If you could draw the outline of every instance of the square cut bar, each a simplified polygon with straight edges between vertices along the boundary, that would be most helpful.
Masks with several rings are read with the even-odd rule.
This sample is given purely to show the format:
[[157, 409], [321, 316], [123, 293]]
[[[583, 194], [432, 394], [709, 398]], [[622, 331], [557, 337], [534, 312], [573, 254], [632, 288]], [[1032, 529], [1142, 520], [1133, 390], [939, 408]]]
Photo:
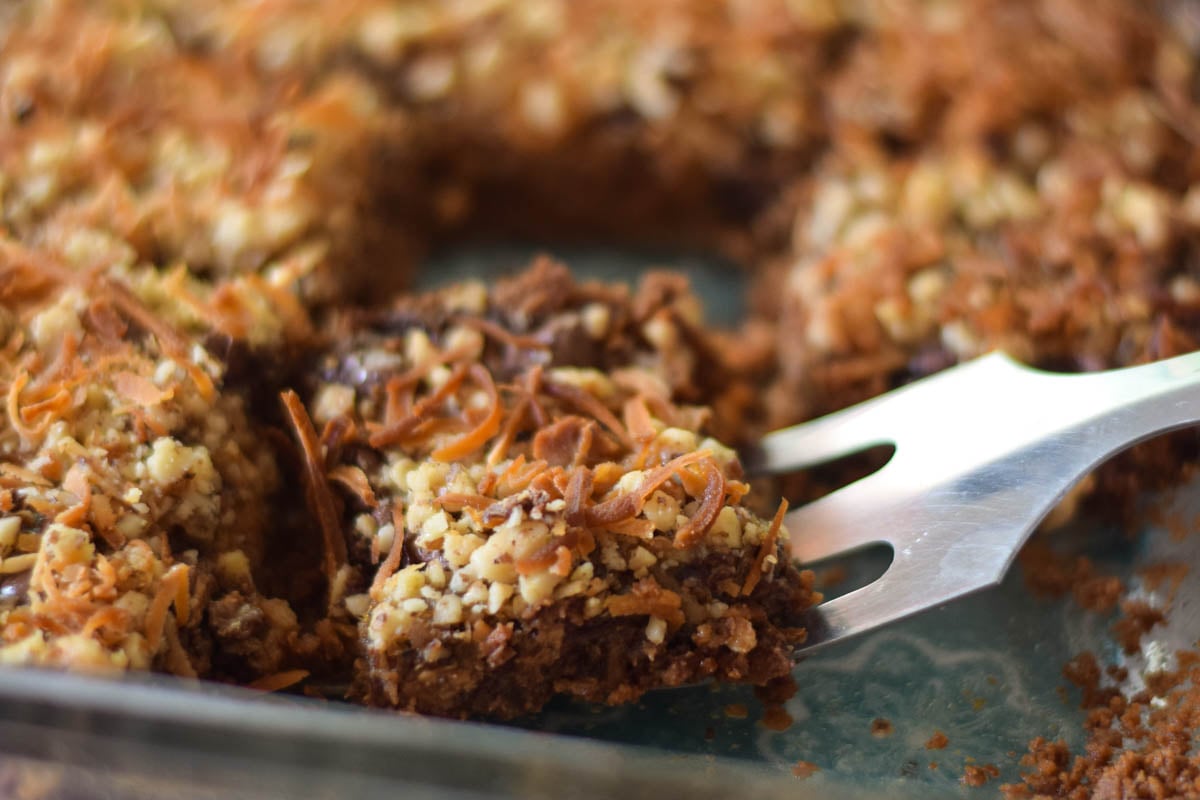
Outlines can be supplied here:
[[[791, 673], [790, 647], [805, 634], [790, 621], [813, 601], [812, 576], [789, 563], [781, 507], [773, 519], [759, 517], [742, 503], [749, 489], [734, 451], [704, 434], [708, 410], [675, 402], [692, 370], [703, 370], [702, 349], [687, 346], [681, 309], [695, 304], [689, 294], [662, 294], [651, 277], [632, 298], [627, 291], [573, 283], [563, 268], [546, 262], [493, 290], [469, 283], [352, 322], [334, 353], [320, 359], [310, 413], [323, 435], [331, 497], [341, 502], [340, 530], [364, 590], [343, 600], [350, 613], [361, 614], [362, 655], [352, 693], [369, 703], [428, 713], [509, 717], [538, 710], [556, 692], [606, 704], [628, 702], [650, 689], [712, 678], [761, 684]], [[711, 356], [713, 373], [722, 372], [721, 356]], [[690, 371], [665, 369], [688, 359]]]

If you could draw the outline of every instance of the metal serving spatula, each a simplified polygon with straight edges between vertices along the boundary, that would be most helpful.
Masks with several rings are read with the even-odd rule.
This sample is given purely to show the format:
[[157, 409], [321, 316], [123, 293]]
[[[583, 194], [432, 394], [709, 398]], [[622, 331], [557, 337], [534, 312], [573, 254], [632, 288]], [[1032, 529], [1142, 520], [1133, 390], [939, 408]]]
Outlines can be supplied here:
[[799, 652], [816, 649], [999, 583], [1031, 532], [1078, 481], [1112, 454], [1166, 431], [1200, 423], [1200, 351], [1143, 366], [1079, 375], [1053, 374], [1022, 366], [999, 352], [985, 356], [861, 404], [808, 423], [769, 434], [747, 461], [752, 472], [780, 473], [814, 465], [881, 445], [894, 444], [895, 452], [884, 468], [786, 516], [794, 556], [806, 564], [883, 542], [893, 548], [892, 564], [877, 581], [806, 611], [807, 640]]

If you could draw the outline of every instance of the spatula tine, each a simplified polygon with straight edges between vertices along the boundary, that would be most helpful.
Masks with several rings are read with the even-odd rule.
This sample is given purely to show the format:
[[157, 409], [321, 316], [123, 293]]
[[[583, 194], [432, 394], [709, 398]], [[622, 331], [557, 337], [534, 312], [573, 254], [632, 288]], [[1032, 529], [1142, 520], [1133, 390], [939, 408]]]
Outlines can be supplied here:
[[792, 555], [805, 565], [877, 543], [890, 543], [886, 505], [880, 502], [880, 482], [876, 473], [788, 513], [783, 522], [789, 532]]
[[781, 473], [805, 468], [863, 451], [878, 445], [896, 444], [899, 436], [908, 433], [906, 421], [914, 409], [934, 405], [946, 407], [950, 411], [960, 411], [953, 388], [972, 385], [967, 376], [978, 376], [994, 382], [1006, 380], [1011, 376], [1030, 372], [1002, 354], [997, 353], [952, 368], [904, 387], [814, 420], [767, 434], [757, 446], [744, 454], [744, 462], [751, 473]]
[[886, 412], [888, 401], [887, 396], [804, 423], [767, 434], [755, 449], [745, 454], [746, 468], [752, 473], [782, 473], [816, 465], [878, 446], [892, 443], [892, 436], [895, 426]]

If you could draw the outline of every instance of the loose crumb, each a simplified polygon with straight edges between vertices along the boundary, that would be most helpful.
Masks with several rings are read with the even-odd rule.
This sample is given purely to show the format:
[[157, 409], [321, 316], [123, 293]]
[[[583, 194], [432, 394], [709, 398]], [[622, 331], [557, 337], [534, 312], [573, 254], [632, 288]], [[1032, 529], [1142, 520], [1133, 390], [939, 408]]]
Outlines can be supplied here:
[[737, 703], [726, 705], [724, 711], [726, 717], [733, 719], [744, 719], [748, 717], [748, 709], [745, 704]]
[[1105, 614], [1115, 608], [1124, 590], [1121, 581], [1114, 576], [1102, 574], [1088, 557], [1061, 554], [1045, 543], [1034, 541], [1021, 551], [1019, 559], [1026, 584], [1035, 595], [1050, 598], [1055, 598], [1070, 594], [1082, 609]]
[[791, 770], [792, 774], [798, 778], [805, 779], [820, 771], [820, 767], [812, 762], [801, 760], [794, 765]]
[[1143, 579], [1147, 588], [1151, 591], [1159, 591], [1165, 584], [1167, 587], [1167, 601], [1171, 602], [1174, 598], [1180, 585], [1191, 569], [1191, 565], [1184, 563], [1159, 563], [1140, 568], [1137, 572]]
[[943, 750], [949, 743], [949, 739], [943, 731], [937, 730], [927, 741], [924, 746], [928, 750]]
[[763, 726], [771, 730], [779, 732], [785, 731], [792, 725], [794, 721], [791, 715], [781, 706], [769, 706], [764, 709], [764, 715], [762, 721]]
[[894, 726], [890, 721], [884, 718], [876, 718], [871, 722], [870, 729], [871, 735], [876, 738], [885, 738], [891, 735], [894, 731]]
[[763, 703], [763, 716], [761, 724], [770, 730], [779, 731], [787, 730], [793, 724], [793, 719], [783, 705], [796, 694], [798, 687], [793, 677], [789, 674], [768, 682], [764, 685], [755, 687], [754, 692], [757, 699]]
[[1114, 636], [1127, 655], [1132, 655], [1138, 651], [1142, 637], [1154, 627], [1166, 621], [1164, 611], [1142, 600], [1126, 599], [1120, 603], [1122, 617], [1114, 623], [1112, 628]]
[[768, 682], [764, 685], [754, 687], [754, 693], [757, 699], [765, 705], [782, 705], [796, 695], [798, 688], [796, 681], [790, 673]]
[[995, 765], [989, 764], [982, 765], [969, 765], [964, 768], [964, 773], [960, 781], [965, 785], [973, 787], [979, 787], [984, 785], [990, 780], [999, 776], [999, 770]]
[[847, 568], [843, 565], [837, 564], [820, 570], [816, 574], [816, 588], [823, 591], [834, 588], [846, 581], [848, 574]]

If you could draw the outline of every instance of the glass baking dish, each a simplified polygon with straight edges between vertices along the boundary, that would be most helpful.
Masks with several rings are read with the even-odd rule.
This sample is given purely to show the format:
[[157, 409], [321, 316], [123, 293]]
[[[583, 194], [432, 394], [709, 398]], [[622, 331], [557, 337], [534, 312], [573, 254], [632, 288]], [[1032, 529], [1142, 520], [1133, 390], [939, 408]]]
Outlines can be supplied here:
[[[1001, 587], [814, 655], [795, 668], [799, 692], [785, 706], [794, 723], [784, 731], [763, 726], [761, 706], [746, 687], [707, 686], [653, 693], [633, 706], [601, 709], [557, 701], [538, 716], [507, 725], [438, 720], [158, 677], [129, 676], [117, 681], [15, 668], [0, 668], [0, 798], [249, 798], [436, 797], [725, 798], [950, 797], [992, 795], [1001, 782], [1018, 779], [1019, 758], [1034, 735], [1081, 745], [1082, 719], [1075, 690], [1064, 690], [1061, 665], [1083, 649], [1129, 667], [1131, 685], [1200, 635], [1194, 615], [1176, 614], [1151, 634], [1140, 656], [1124, 658], [1109, 635], [1110, 618], [1084, 612], [1067, 601], [1035, 600], [1015, 572]], [[1138, 584], [1138, 568], [1163, 561], [1196, 562], [1198, 544], [1151, 525], [1136, 538], [1098, 520], [1084, 520], [1053, 537], [1055, 546], [1087, 553], [1155, 604], [1168, 599]], [[592, 247], [562, 254], [579, 273], [626, 280], [649, 262], [686, 268], [715, 320], [736, 321], [743, 297], [738, 272], [703, 258], [606, 251]], [[529, 248], [472, 249], [446, 256], [424, 271], [439, 282], [489, 274], [527, 261]], [[1190, 520], [1200, 508], [1200, 486], [1194, 485], [1146, 500]], [[981, 791], [962, 786], [963, 770], [971, 764], [996, 764], [1000, 775]], [[1176, 609], [1200, 598], [1200, 581], [1188, 575], [1173, 596]], [[925, 747], [938, 730], [950, 740], [944, 750]]]

